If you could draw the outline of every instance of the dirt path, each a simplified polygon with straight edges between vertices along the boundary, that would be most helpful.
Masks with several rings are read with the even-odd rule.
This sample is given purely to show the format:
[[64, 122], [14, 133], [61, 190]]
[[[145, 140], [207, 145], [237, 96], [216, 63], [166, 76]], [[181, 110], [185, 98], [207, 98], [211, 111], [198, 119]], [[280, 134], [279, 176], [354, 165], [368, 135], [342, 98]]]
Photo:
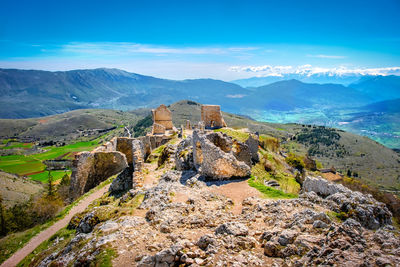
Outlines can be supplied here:
[[35, 236], [22, 248], [15, 253], [8, 259], [2, 263], [0, 267], [8, 267], [15, 266], [21, 261], [42, 243], [48, 239], [52, 236], [59, 230], [66, 226], [74, 215], [85, 210], [86, 208], [91, 202], [100, 197], [108, 190], [109, 186], [110, 185], [106, 185], [106, 186], [99, 190], [93, 193], [84, 199], [79, 202], [78, 205], [74, 206], [66, 216], [45, 230], [41, 232]]
[[235, 214], [240, 214], [242, 210], [242, 201], [247, 198], [249, 197], [256, 196], [260, 198], [261, 194], [258, 190], [254, 188], [249, 186], [247, 180], [242, 180], [244, 181], [237, 181], [239, 182], [234, 181], [229, 183], [218, 186], [216, 188], [212, 188], [210, 191], [224, 195], [224, 196], [230, 198], [234, 203], [234, 207], [233, 205], [232, 212]]

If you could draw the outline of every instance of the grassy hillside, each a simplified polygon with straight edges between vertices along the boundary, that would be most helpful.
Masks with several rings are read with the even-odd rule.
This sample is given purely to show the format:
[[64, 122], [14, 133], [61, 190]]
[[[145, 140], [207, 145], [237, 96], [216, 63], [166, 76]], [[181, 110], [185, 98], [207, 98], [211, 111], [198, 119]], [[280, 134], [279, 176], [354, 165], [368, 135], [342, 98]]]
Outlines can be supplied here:
[[[61, 114], [38, 118], [24, 119], [0, 119], [0, 139], [13, 138], [27, 139], [31, 138], [35, 140], [48, 141], [62, 141], [67, 142], [79, 139], [85, 140], [102, 135], [104, 133], [92, 131], [98, 129], [103, 130], [115, 127], [128, 126], [134, 126], [142, 116], [149, 113], [149, 109], [140, 109], [130, 112], [125, 112], [113, 110], [95, 109], [84, 109], [82, 110], [76, 110]], [[84, 133], [90, 133], [90, 138], [84, 138]]]
[[7, 173], [0, 171], [0, 196], [2, 197], [4, 206], [6, 207], [10, 207], [18, 203], [23, 203], [29, 200], [33, 196], [37, 195], [44, 189], [42, 184], [35, 182]]

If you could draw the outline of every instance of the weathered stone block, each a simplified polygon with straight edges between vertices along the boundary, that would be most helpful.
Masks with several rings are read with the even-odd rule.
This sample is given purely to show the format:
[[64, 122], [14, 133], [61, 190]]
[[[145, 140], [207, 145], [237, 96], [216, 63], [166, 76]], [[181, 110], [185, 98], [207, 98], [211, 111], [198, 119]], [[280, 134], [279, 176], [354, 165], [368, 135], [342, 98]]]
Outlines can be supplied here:
[[172, 114], [170, 110], [163, 104], [156, 109], [153, 109], [152, 111], [153, 123], [156, 124], [162, 125], [167, 130], [172, 130], [174, 126], [173, 127], [172, 118]]
[[221, 110], [219, 105], [202, 105], [201, 108], [201, 119], [204, 123], [205, 124], [205, 128], [213, 128], [211, 129], [225, 127], [227, 126], [222, 116]]

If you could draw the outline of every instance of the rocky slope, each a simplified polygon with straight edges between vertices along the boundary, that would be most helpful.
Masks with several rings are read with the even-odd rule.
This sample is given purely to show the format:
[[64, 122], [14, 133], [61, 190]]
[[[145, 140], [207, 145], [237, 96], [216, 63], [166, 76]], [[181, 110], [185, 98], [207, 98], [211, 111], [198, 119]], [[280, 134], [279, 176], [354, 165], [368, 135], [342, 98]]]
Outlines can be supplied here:
[[[315, 265], [356, 266], [396, 266], [400, 258], [400, 245], [399, 232], [391, 224], [391, 214], [386, 207], [369, 196], [353, 192], [346, 188], [315, 177], [312, 173], [304, 179], [302, 191], [298, 197], [290, 199], [270, 199], [249, 185], [246, 179], [236, 180], [225, 175], [224, 180], [205, 179], [201, 168], [212, 166], [212, 162], [197, 160], [189, 154], [197, 152], [190, 144], [197, 144], [191, 139], [178, 140], [174, 139], [166, 147], [153, 151], [143, 169], [144, 186], [132, 188], [120, 197], [105, 195], [85, 211], [71, 220], [68, 234], [58, 234], [23, 264], [34, 266], [84, 266], [105, 264], [117, 266], [311, 266]], [[233, 146], [224, 135], [217, 135], [222, 138], [217, 143], [214, 135], [196, 133], [198, 137], [207, 139], [209, 143], [201, 147], [204, 158], [208, 155], [206, 150], [222, 150], [246, 165], [251, 164], [253, 176], [254, 162], [246, 163], [238, 159], [236, 148], [229, 152], [226, 145]], [[226, 158], [232, 157], [222, 154]]]

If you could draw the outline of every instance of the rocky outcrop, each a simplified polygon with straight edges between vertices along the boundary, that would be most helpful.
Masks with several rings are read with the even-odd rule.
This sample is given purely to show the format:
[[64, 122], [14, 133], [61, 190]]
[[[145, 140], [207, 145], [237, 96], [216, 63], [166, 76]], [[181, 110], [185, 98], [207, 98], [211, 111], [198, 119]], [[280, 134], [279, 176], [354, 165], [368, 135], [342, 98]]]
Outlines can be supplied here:
[[232, 149], [233, 145], [233, 141], [220, 133], [215, 133], [201, 134], [197, 131], [193, 131], [193, 155], [194, 165], [199, 172], [199, 173], [212, 179], [228, 179], [234, 177], [246, 177], [250, 175], [250, 167], [244, 162], [237, 159]]
[[81, 152], [75, 156], [71, 178], [70, 191], [70, 195], [71, 199], [75, 199], [99, 184], [111, 176], [119, 173], [128, 167], [128, 163], [124, 154], [117, 152]]
[[[370, 229], [377, 229], [387, 224], [391, 224], [391, 220], [392, 214], [383, 203], [376, 201], [371, 195], [367, 195], [359, 192], [353, 191], [339, 184], [334, 184], [322, 178], [305, 177], [306, 178], [303, 184], [303, 191], [307, 193], [302, 196], [316, 201], [319, 201], [332, 210], [336, 212], [343, 212], [347, 216], [356, 220], [363, 226]], [[322, 197], [321, 199], [318, 195]]]
[[[88, 265], [95, 262], [98, 255], [104, 252], [106, 248], [116, 250], [117, 258], [113, 259], [113, 265], [146, 266], [396, 266], [400, 257], [400, 245], [399, 232], [392, 227], [387, 225], [375, 231], [363, 227], [362, 223], [353, 218], [342, 221], [333, 215], [333, 211], [340, 206], [328, 197], [322, 198], [312, 191], [304, 193], [300, 198], [279, 200], [263, 199], [253, 196], [233, 205], [243, 205], [240, 213], [231, 213], [232, 200], [214, 190], [215, 186], [207, 187], [201, 180], [195, 171], [168, 171], [160, 177], [157, 185], [131, 190], [119, 199], [104, 197], [98, 201], [98, 206], [88, 210], [73, 220], [77, 233], [71, 240], [64, 243], [58, 238], [50, 241], [56, 248], [52, 254], [46, 251], [35, 259], [42, 266], [51, 266]], [[143, 198], [137, 210], [132, 209], [133, 205], [138, 205], [139, 195]]]
[[258, 153], [259, 145], [259, 139], [258, 135], [254, 134], [250, 134], [248, 139], [245, 142], [249, 149], [251, 154], [251, 160], [255, 163], [260, 161]]
[[176, 145], [169, 144], [164, 147], [164, 148], [161, 152], [161, 153], [158, 159], [158, 168], [166, 163], [173, 163], [175, 160], [175, 156], [177, 148]]
[[308, 176], [303, 183], [303, 187], [302, 187], [304, 192], [311, 192], [311, 191], [316, 193], [322, 197], [326, 197], [332, 195], [336, 193], [344, 193], [350, 190], [348, 189], [342, 185], [332, 183], [325, 179]]
[[176, 149], [175, 158], [176, 169], [180, 171], [186, 170], [190, 170], [194, 168], [193, 157], [192, 137], [191, 136], [189, 137], [184, 139], [179, 142]]

